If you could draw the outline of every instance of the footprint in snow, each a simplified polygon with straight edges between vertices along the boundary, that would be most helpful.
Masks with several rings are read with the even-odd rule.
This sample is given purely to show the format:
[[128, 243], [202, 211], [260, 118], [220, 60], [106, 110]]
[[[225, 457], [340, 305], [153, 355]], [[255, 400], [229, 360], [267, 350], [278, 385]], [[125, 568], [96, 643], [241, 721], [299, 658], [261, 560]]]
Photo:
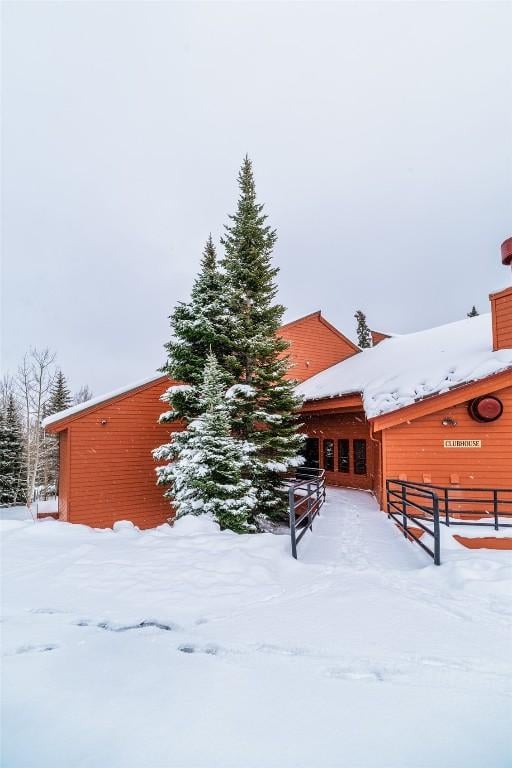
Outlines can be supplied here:
[[332, 668], [327, 670], [328, 676], [338, 679], [347, 680], [356, 680], [375, 681], [384, 682], [384, 674], [379, 670], [356, 670], [337, 668]]
[[214, 646], [199, 647], [192, 645], [183, 645], [178, 647], [179, 651], [186, 654], [193, 654], [198, 653], [210, 655], [217, 655], [218, 651], [218, 648]]
[[433, 657], [425, 657], [420, 659], [420, 663], [426, 666], [437, 667], [441, 667], [439, 668], [468, 672], [468, 667], [461, 663], [453, 661], [446, 661], [442, 659]]
[[116, 624], [107, 621], [97, 622], [84, 619], [76, 622], [76, 626], [96, 627], [105, 630], [113, 632], [121, 632], [144, 629], [152, 627], [164, 631], [174, 631], [180, 628], [177, 625], [165, 623], [154, 620], [144, 620], [135, 624], [127, 625]]
[[[15, 655], [34, 652], [45, 652], [54, 650], [58, 648], [58, 645], [54, 644], [42, 644], [40, 645], [27, 645], [21, 646], [14, 651]], [[12, 654], [6, 654], [9, 655], [14, 655]]]
[[30, 609], [29, 613], [36, 614], [43, 614], [47, 615], [62, 614], [68, 613], [69, 612], [61, 609], [47, 608], [33, 608], [35, 609]]

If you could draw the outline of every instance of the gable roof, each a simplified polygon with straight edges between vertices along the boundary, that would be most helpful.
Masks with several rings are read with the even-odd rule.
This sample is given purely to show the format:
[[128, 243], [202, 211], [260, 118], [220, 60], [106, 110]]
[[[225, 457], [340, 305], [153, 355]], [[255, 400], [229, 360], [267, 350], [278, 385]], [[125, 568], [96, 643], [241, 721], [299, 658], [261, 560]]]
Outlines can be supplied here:
[[294, 326], [298, 325], [310, 319], [316, 318], [322, 324], [338, 337], [338, 338], [342, 340], [355, 352], [359, 352], [360, 348], [346, 336], [322, 316], [321, 309], [301, 317], [282, 325], [279, 329], [278, 333], [281, 334], [282, 331], [286, 331]]
[[[319, 311], [284, 325], [285, 329], [311, 317], [316, 317], [359, 352], [315, 375], [298, 385], [297, 392], [307, 402], [336, 398], [346, 395], [361, 395], [364, 409], [368, 418], [373, 419], [408, 407], [430, 398], [487, 378], [504, 371], [512, 371], [512, 349], [492, 350], [492, 321], [489, 313], [419, 332], [387, 338], [376, 346], [362, 351], [322, 317]], [[104, 404], [161, 381], [170, 381], [166, 375], [158, 373], [62, 411], [43, 420], [43, 428], [54, 426], [52, 431], [57, 431], [69, 421]]]
[[135, 391], [144, 389], [151, 386], [160, 380], [171, 383], [169, 378], [162, 373], [158, 373], [134, 383], [125, 386], [73, 406], [44, 418], [41, 425], [44, 429], [55, 424], [65, 421], [67, 422], [75, 417], [82, 415], [83, 412], [90, 412], [100, 407], [113, 400], [119, 399], [130, 394]]
[[[156, 373], [136, 383], [131, 383], [115, 390], [98, 396], [45, 418], [42, 423], [43, 429], [59, 423], [60, 429], [60, 422], [67, 422], [71, 419], [103, 405], [107, 402], [122, 397], [151, 384], [155, 383], [161, 379], [170, 381], [167, 376], [161, 373]], [[285, 331], [306, 321], [315, 318], [339, 338], [345, 342], [348, 348], [356, 352], [360, 351], [358, 347], [326, 320], [322, 316], [319, 310], [281, 326], [278, 332]]]
[[361, 393], [367, 418], [372, 418], [406, 407], [427, 397], [445, 392], [470, 382], [480, 380], [499, 372], [512, 368], [512, 349], [492, 351], [492, 323], [490, 314], [485, 314], [423, 331], [390, 338], [312, 377], [298, 386], [297, 391], [306, 401], [336, 397], [346, 394]]

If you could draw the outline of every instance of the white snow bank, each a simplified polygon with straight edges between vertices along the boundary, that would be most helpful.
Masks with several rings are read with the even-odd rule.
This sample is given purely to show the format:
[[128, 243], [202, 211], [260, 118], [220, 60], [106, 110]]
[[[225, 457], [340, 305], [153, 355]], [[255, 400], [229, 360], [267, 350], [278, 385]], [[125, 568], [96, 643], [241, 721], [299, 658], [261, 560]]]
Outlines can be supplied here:
[[[192, 536], [206, 534], [214, 534], [220, 532], [220, 526], [209, 514], [202, 514], [200, 515], [186, 515], [175, 520], [172, 527], [174, 532], [180, 535], [185, 535]], [[225, 533], [230, 534], [227, 530]]]
[[408, 543], [366, 493], [328, 489], [328, 502], [299, 547], [299, 562], [290, 557], [288, 536], [240, 535], [220, 531], [209, 519], [188, 517], [146, 532], [118, 523], [115, 532], [51, 521], [40, 523], [10, 520], [0, 524], [2, 534], [3, 766], [66, 768], [143, 768], [338, 768], [342, 766], [373, 768], [504, 768], [510, 758], [510, 630], [512, 583], [510, 552], [469, 551], [459, 546], [443, 552], [443, 565], [437, 569], [416, 545]]
[[33, 515], [31, 511], [27, 506], [23, 505], [19, 505], [17, 506], [0, 507], [0, 519], [5, 521], [6, 520], [33, 520]]
[[512, 367], [512, 349], [492, 351], [492, 325], [490, 313], [423, 331], [388, 339], [316, 375], [299, 385], [296, 391], [307, 401], [361, 392], [366, 415], [370, 418], [399, 409], [431, 395], [441, 393], [459, 385], [478, 380]]

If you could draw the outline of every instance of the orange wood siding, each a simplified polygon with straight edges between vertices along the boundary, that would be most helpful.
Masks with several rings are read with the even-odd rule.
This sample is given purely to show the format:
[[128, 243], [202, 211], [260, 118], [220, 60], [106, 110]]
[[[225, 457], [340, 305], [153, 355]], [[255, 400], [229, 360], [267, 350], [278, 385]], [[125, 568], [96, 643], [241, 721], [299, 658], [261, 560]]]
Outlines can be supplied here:
[[382, 488], [383, 484], [382, 480], [383, 476], [383, 465], [382, 458], [383, 452], [382, 435], [373, 436], [372, 442], [374, 454], [374, 466], [372, 490], [381, 506], [383, 502]]
[[[303, 421], [304, 425], [303, 430], [308, 437], [319, 438], [320, 460], [320, 466], [324, 469], [323, 450], [323, 440], [330, 439], [334, 440], [334, 471], [326, 471], [326, 483], [330, 485], [370, 490], [374, 487], [378, 456], [375, 451], [374, 444], [370, 437], [369, 427], [363, 412], [348, 414], [316, 415], [304, 416]], [[366, 439], [366, 455], [367, 471], [366, 475], [354, 474], [354, 454], [353, 443], [355, 439]], [[349, 472], [339, 472], [338, 467], [338, 439], [349, 439]]]
[[68, 507], [69, 485], [69, 433], [67, 429], [59, 433], [58, 437], [59, 443], [59, 467], [58, 490], [58, 504], [59, 518], [64, 521], [68, 520]]
[[283, 326], [279, 331], [279, 335], [291, 344], [289, 354], [293, 364], [289, 377], [302, 381], [331, 366], [351, 356], [359, 351], [357, 347], [332, 326], [317, 312]]
[[375, 346], [379, 343], [385, 340], [390, 338], [390, 336], [381, 332], [371, 330], [372, 345]]
[[70, 466], [68, 496], [68, 520], [96, 527], [111, 527], [115, 521], [123, 519], [130, 520], [141, 528], [153, 527], [166, 521], [173, 514], [169, 501], [163, 498], [163, 488], [156, 486], [155, 462], [151, 454], [152, 449], [169, 440], [171, 429], [176, 430], [180, 425], [159, 425], [158, 418], [166, 407], [158, 398], [171, 385], [169, 381], [160, 379], [156, 383], [105, 404], [70, 422], [68, 429]]
[[[480, 423], [473, 420], [468, 413], [468, 401], [460, 403], [384, 430], [383, 437], [385, 444], [385, 477], [452, 486], [487, 487], [512, 487], [512, 387], [488, 393], [500, 398], [504, 406], [503, 416], [494, 423]], [[443, 448], [446, 439], [477, 439], [482, 441], [482, 448]], [[458, 422], [454, 427], [443, 426], [441, 422], [446, 416]]]
[[493, 329], [493, 350], [512, 348], [512, 286], [500, 292], [490, 295], [492, 313]]

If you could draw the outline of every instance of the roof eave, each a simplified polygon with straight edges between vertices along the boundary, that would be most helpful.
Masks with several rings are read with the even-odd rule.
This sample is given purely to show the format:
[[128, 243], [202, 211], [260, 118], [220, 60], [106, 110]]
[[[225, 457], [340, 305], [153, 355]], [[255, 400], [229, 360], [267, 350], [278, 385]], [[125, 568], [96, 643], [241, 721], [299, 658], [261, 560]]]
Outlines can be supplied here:
[[43, 423], [44, 431], [51, 434], [57, 433], [67, 428], [69, 424], [95, 411], [110, 405], [115, 402], [118, 402], [134, 394], [152, 387], [161, 381], [167, 381], [171, 385], [172, 381], [164, 374], [142, 384], [137, 384], [121, 393], [115, 394], [80, 410], [58, 419], [49, 423]]
[[479, 396], [490, 391], [495, 391], [512, 385], [512, 368], [490, 375], [483, 378], [457, 385], [442, 393], [435, 393], [416, 402], [393, 411], [369, 418], [375, 432], [393, 427], [432, 413], [445, 407], [450, 407], [470, 398]]

